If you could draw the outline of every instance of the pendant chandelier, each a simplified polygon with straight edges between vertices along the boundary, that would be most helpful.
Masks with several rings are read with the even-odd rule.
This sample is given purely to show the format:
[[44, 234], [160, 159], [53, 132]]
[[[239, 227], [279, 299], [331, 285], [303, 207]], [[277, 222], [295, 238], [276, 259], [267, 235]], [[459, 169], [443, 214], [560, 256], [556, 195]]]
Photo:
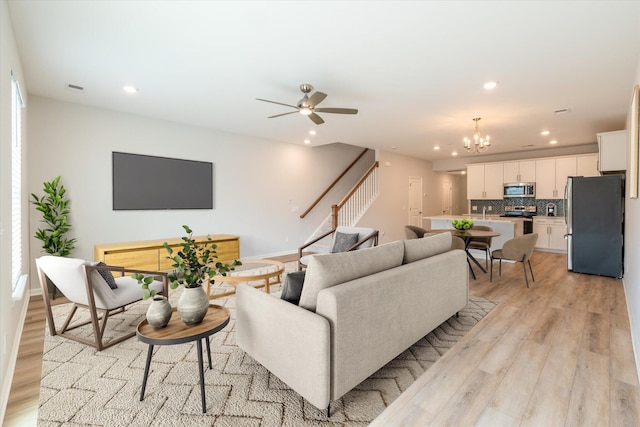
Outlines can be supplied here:
[[479, 117], [472, 120], [475, 122], [475, 131], [473, 136], [473, 140], [466, 137], [464, 139], [464, 147], [467, 152], [474, 153], [482, 153], [488, 150], [489, 146], [491, 145], [489, 136], [481, 137], [478, 127], [478, 121], [482, 119]]

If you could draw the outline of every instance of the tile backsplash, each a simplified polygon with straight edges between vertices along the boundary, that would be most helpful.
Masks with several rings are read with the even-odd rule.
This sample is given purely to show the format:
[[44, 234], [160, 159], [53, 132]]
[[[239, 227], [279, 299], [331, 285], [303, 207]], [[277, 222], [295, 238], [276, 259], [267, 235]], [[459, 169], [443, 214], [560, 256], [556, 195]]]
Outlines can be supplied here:
[[[537, 215], [546, 215], [546, 206], [548, 203], [552, 203], [556, 205], [556, 216], [564, 216], [564, 199], [541, 199], [519, 198], [512, 198], [508, 200], [470, 200], [470, 214], [482, 214], [483, 207], [486, 207], [486, 213], [489, 215], [500, 215], [504, 213], [505, 206], [521, 206], [519, 205], [529, 206], [536, 205]], [[477, 209], [473, 209], [474, 205]]]

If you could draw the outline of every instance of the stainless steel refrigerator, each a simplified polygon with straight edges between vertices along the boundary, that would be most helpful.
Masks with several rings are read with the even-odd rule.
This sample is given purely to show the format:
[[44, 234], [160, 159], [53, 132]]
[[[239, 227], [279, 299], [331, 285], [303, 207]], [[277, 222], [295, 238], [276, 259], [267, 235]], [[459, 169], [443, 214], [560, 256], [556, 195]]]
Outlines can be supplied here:
[[623, 274], [623, 266], [624, 242], [623, 238], [624, 226], [624, 175], [607, 175], [596, 177], [569, 177], [566, 188], [565, 213], [565, 219], [567, 224], [568, 252], [568, 269], [575, 272], [621, 278]]

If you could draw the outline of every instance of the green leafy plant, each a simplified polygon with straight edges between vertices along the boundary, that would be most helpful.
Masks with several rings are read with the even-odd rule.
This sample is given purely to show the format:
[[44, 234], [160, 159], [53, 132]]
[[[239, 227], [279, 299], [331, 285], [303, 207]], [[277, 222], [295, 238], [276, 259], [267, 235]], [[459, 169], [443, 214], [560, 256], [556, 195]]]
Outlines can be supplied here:
[[138, 281], [144, 291], [143, 295], [143, 299], [146, 300], [156, 295], [157, 291], [153, 289], [149, 290], [149, 286], [154, 280], [154, 276], [145, 276], [139, 272], [132, 274], [132, 278]]
[[202, 286], [203, 282], [209, 278], [218, 275], [226, 276], [228, 272], [234, 270], [234, 267], [243, 264], [238, 260], [234, 260], [231, 264], [219, 262], [216, 250], [217, 246], [209, 237], [207, 242], [198, 244], [193, 237], [193, 231], [186, 225], [182, 225], [188, 236], [182, 237], [181, 250], [174, 255], [174, 249], [169, 246], [165, 241], [163, 245], [169, 254], [167, 258], [175, 262], [172, 266], [174, 271], [168, 275], [171, 289], [175, 289], [182, 284], [186, 288], [196, 288]]
[[69, 205], [69, 200], [65, 198], [66, 191], [63, 185], [59, 185], [60, 179], [60, 175], [50, 182], [44, 182], [44, 191], [46, 194], [40, 197], [33, 193], [31, 203], [35, 205], [37, 210], [42, 213], [42, 222], [46, 223], [46, 228], [41, 228], [36, 231], [35, 237], [43, 242], [42, 247], [46, 253], [59, 256], [68, 256], [74, 248], [77, 240], [76, 238], [69, 239], [64, 236], [71, 229], [71, 225], [68, 221], [68, 216], [70, 212]]
[[453, 227], [458, 230], [466, 230], [470, 229], [473, 225], [474, 224], [472, 220], [468, 219], [453, 219], [452, 222]]

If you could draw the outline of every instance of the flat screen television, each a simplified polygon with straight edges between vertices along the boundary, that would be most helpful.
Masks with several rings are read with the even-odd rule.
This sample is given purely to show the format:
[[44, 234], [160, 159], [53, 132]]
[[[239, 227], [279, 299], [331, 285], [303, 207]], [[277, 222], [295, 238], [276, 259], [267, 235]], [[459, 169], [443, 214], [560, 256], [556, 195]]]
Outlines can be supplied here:
[[113, 210], [158, 210], [181, 209], [213, 209], [213, 163], [207, 162], [116, 152], [112, 152], [113, 193]]

